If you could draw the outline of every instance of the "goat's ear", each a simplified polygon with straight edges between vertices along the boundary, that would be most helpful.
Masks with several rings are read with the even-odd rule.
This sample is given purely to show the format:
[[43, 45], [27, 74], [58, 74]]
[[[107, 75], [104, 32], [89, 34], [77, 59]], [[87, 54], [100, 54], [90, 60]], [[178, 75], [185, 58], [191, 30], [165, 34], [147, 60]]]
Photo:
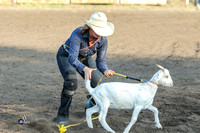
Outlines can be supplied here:
[[155, 65], [163, 71], [166, 69], [160, 65], [156, 64]]

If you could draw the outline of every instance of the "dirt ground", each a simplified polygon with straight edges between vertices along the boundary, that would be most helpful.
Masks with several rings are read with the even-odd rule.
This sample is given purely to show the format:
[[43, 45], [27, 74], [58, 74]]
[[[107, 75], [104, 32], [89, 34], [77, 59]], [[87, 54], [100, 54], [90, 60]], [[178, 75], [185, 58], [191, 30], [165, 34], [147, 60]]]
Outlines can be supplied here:
[[[140, 133], [199, 133], [200, 131], [200, 30], [200, 11], [194, 10], [170, 10], [152, 9], [152, 10], [117, 8], [99, 8], [91, 9], [70, 7], [69, 9], [7, 8], [0, 8], [0, 132], [7, 133], [57, 133], [58, 129], [56, 125], [52, 120], [56, 115], [60, 102], [60, 96], [63, 81], [56, 63], [56, 53], [61, 44], [67, 39], [75, 28], [84, 24], [80, 18], [89, 19], [90, 15], [95, 11], [102, 11], [106, 13], [109, 21], [113, 22], [115, 26], [115, 32], [112, 36], [108, 37], [109, 45], [107, 57], [107, 63], [109, 67], [119, 73], [148, 80], [158, 71], [154, 64], [159, 64], [169, 69], [175, 85], [172, 88], [160, 86], [154, 100], [154, 105], [159, 109], [159, 116], [163, 129], [156, 129], [152, 112], [144, 110], [140, 113], [137, 123], [132, 127], [131, 132]], [[70, 110], [70, 124], [82, 122], [86, 119], [84, 110], [87, 92], [84, 86], [83, 80], [78, 76], [79, 86], [74, 96]], [[108, 113], [107, 120], [108, 124], [118, 133], [122, 132], [128, 124], [132, 115], [132, 110], [114, 110], [110, 109]], [[68, 133], [107, 133], [100, 124], [98, 120], [94, 120], [94, 129], [89, 129], [86, 123], [83, 123], [79, 126], [68, 128]], [[136, 81], [128, 80], [118, 76], [104, 79], [108, 82], [113, 81], [128, 82], [132, 82], [136, 83]], [[22, 125], [18, 124], [21, 114], [29, 115], [27, 122]]]

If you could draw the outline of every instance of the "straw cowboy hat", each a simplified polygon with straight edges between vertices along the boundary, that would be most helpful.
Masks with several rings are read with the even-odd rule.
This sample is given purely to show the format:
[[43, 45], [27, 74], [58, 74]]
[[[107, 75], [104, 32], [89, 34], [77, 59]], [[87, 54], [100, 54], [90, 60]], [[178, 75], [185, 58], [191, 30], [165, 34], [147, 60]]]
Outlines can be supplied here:
[[81, 19], [92, 29], [93, 29], [96, 34], [102, 36], [109, 36], [113, 34], [114, 30], [114, 26], [111, 22], [107, 22], [107, 18], [105, 14], [102, 12], [95, 12], [91, 15], [90, 20]]

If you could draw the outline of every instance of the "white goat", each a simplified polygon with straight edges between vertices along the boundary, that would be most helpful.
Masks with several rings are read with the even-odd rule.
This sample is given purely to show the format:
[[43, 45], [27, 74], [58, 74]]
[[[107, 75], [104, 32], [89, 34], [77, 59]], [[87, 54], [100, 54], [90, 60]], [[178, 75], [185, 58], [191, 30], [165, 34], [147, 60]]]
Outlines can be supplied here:
[[154, 97], [156, 93], [159, 84], [170, 87], [173, 86], [173, 82], [170, 75], [168, 70], [159, 65], [156, 66], [162, 70], [160, 70], [156, 73], [154, 75], [150, 80], [144, 83], [127, 83], [115, 82], [105, 83], [101, 84], [94, 89], [90, 87], [90, 80], [85, 81], [85, 84], [88, 91], [92, 96], [96, 103], [96, 105], [86, 110], [86, 117], [87, 123], [90, 128], [93, 128], [93, 125], [91, 119], [92, 114], [96, 112], [100, 112], [99, 119], [100, 122], [105, 129], [110, 132], [115, 133], [115, 131], [110, 128], [106, 121], [106, 117], [108, 110], [108, 108], [117, 109], [134, 109], [132, 116], [131, 121], [124, 131], [123, 133], [128, 133], [136, 121], [141, 110], [144, 109], [148, 109], [151, 111], [153, 111], [157, 128], [162, 128], [162, 127], [159, 121], [157, 108], [152, 105]]

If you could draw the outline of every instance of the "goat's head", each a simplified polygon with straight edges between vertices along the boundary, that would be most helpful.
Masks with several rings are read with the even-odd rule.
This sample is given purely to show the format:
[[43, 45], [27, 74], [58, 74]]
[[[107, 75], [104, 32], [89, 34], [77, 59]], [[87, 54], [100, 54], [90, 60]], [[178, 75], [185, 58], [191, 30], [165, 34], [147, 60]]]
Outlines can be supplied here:
[[157, 67], [161, 69], [162, 70], [160, 70], [153, 76], [154, 78], [154, 80], [156, 80], [158, 84], [163, 84], [161, 85], [172, 87], [173, 86], [173, 82], [170, 75], [168, 70], [163, 67], [159, 65], [156, 65]]

